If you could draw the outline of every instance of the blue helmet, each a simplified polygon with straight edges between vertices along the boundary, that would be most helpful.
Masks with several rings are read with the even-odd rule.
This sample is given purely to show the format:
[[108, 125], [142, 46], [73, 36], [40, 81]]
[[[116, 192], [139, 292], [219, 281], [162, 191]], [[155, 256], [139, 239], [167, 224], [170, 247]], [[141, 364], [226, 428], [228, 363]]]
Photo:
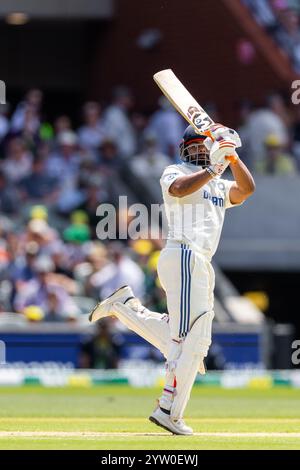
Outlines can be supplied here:
[[196, 133], [193, 126], [189, 125], [184, 132], [182, 140], [180, 144], [180, 156], [181, 160], [187, 163], [191, 163], [198, 166], [206, 167], [210, 165], [209, 154], [208, 150], [203, 143], [207, 136], [203, 134]]

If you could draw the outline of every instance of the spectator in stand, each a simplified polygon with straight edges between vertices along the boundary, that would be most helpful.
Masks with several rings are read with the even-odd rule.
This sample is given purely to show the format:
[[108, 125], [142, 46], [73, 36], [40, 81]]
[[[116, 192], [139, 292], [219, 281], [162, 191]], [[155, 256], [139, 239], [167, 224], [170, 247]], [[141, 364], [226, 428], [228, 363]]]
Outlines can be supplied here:
[[148, 129], [151, 132], [156, 136], [159, 148], [162, 153], [168, 155], [175, 162], [179, 157], [179, 136], [183, 135], [186, 124], [178, 113], [165, 97], [161, 97], [159, 100], [160, 109], [156, 111], [150, 119]]
[[148, 119], [145, 114], [135, 111], [132, 115], [132, 116], [131, 120], [135, 131], [137, 147], [136, 150], [138, 152], [142, 151], [143, 146], [144, 142], [144, 137], [145, 131], [148, 125]]
[[100, 146], [105, 135], [104, 126], [101, 119], [101, 109], [100, 105], [96, 102], [90, 102], [84, 103], [83, 110], [84, 125], [79, 128], [78, 132], [79, 144], [84, 148], [96, 152], [98, 147]]
[[44, 203], [54, 203], [58, 196], [58, 182], [57, 178], [49, 175], [45, 170], [45, 163], [43, 159], [39, 157], [35, 157], [33, 161], [32, 170], [31, 174], [22, 180], [20, 182], [20, 189], [23, 201], [24, 200], [28, 199], [32, 201], [38, 201]]
[[99, 271], [92, 275], [90, 279], [90, 284], [94, 289], [98, 291], [100, 299], [105, 298], [111, 294], [115, 290], [121, 286], [131, 283], [133, 291], [134, 291], [136, 296], [142, 299], [144, 295], [144, 287], [145, 277], [143, 272], [139, 265], [132, 260], [125, 252], [123, 245], [119, 242], [110, 243], [109, 249], [110, 255], [110, 263], [106, 265]]
[[101, 188], [96, 183], [92, 182], [85, 188], [85, 199], [83, 203], [80, 208], [84, 210], [87, 214], [89, 219], [92, 235], [96, 236], [95, 230], [97, 225], [99, 221], [99, 216], [97, 216], [97, 209], [100, 204], [108, 201], [108, 193]]
[[132, 94], [125, 86], [118, 86], [113, 92], [113, 101], [104, 114], [104, 125], [107, 136], [111, 138], [117, 143], [121, 157], [125, 158], [133, 156], [136, 151], [136, 147], [137, 147], [135, 131], [130, 119], [129, 115], [134, 103]]
[[252, 11], [257, 22], [267, 29], [267, 30], [272, 31], [276, 26], [276, 18], [269, 0], [242, 0]]
[[283, 146], [277, 136], [270, 134], [265, 140], [265, 157], [257, 162], [256, 169], [257, 172], [263, 174], [286, 175], [294, 175], [297, 171], [296, 163], [292, 156], [285, 152]]
[[70, 117], [66, 115], [61, 115], [56, 118], [54, 122], [54, 127], [55, 135], [57, 136], [62, 133], [66, 131], [72, 131], [72, 123]]
[[243, 138], [248, 143], [249, 149], [249, 157], [252, 162], [253, 167], [256, 167], [257, 160], [264, 157], [265, 147], [265, 141], [268, 135], [275, 135], [279, 141], [283, 146], [287, 146], [289, 142], [289, 129], [287, 125], [288, 121], [287, 117], [288, 113], [281, 97], [277, 94], [272, 94], [268, 99], [264, 108], [259, 108], [250, 112], [246, 118], [243, 127]]
[[[34, 147], [35, 155], [38, 158], [44, 161], [45, 162], [49, 157], [52, 149], [51, 142], [50, 142], [46, 140], [42, 140], [37, 143], [36, 143]], [[45, 168], [44, 171], [46, 171]]]
[[31, 280], [36, 277], [36, 272], [34, 268], [34, 264], [37, 256], [39, 252], [39, 245], [35, 242], [30, 242], [25, 245], [24, 253], [20, 254], [13, 259], [10, 264], [10, 277], [14, 284], [21, 282], [26, 282]]
[[11, 182], [6, 179], [4, 172], [0, 169], [0, 211], [9, 215], [17, 214], [19, 207], [20, 201], [20, 197], [14, 186]]
[[80, 158], [79, 154], [77, 150], [77, 143], [78, 141], [76, 133], [72, 131], [64, 131], [57, 135], [57, 141], [58, 147], [57, 151], [51, 154], [47, 160], [46, 165], [46, 170], [50, 176], [55, 177], [63, 181], [71, 179], [72, 180], [77, 178], [79, 171], [80, 162]]
[[12, 116], [11, 123], [11, 128], [12, 132], [16, 133], [20, 133], [24, 130], [25, 126], [30, 129], [33, 133], [37, 132], [40, 125], [40, 113], [43, 100], [43, 93], [38, 89], [32, 89], [27, 92], [24, 101], [20, 102]]
[[274, 92], [276, 93], [271, 93], [267, 98], [267, 105], [271, 111], [277, 115], [281, 120], [285, 127], [287, 134], [287, 141], [289, 137], [289, 132], [292, 122], [292, 118], [288, 105], [290, 99], [289, 95], [287, 100], [285, 101], [284, 97], [279, 93]]
[[[51, 292], [51, 289], [48, 289], [46, 302], [47, 307], [46, 312], [43, 319], [44, 322], [52, 322], [50, 323], [64, 322], [69, 320], [73, 320], [79, 313], [79, 311], [75, 313], [71, 314], [73, 306], [72, 306], [70, 311], [69, 308], [71, 307], [65, 305], [65, 298], [63, 303], [58, 291], [54, 289]], [[62, 307], [65, 308], [65, 312], [61, 310]]]
[[20, 134], [24, 139], [26, 142], [33, 143], [34, 139], [38, 138], [38, 133], [40, 129], [41, 123], [34, 107], [33, 106], [28, 104], [25, 108], [24, 111], [24, 119], [22, 127], [20, 130]]
[[67, 292], [60, 284], [53, 282], [53, 278], [48, 275], [54, 271], [54, 265], [50, 257], [40, 256], [35, 260], [34, 267], [36, 278], [30, 280], [21, 286], [20, 287], [15, 298], [14, 304], [17, 311], [23, 313], [25, 308], [33, 305], [41, 308], [45, 316], [44, 320], [49, 321], [49, 317], [52, 318], [54, 314], [57, 320], [68, 320], [78, 316], [80, 312], [79, 309]]
[[133, 157], [130, 163], [130, 166], [134, 174], [139, 177], [140, 176], [145, 177], [145, 175], [154, 178], [160, 178], [164, 170], [167, 166], [171, 164], [170, 158], [159, 150], [156, 136], [149, 131], [144, 135], [144, 141], [143, 148], [141, 153]]
[[103, 183], [101, 189], [107, 193], [108, 201], [114, 204], [118, 204], [119, 195], [123, 195], [127, 194], [127, 190], [122, 179], [121, 175], [121, 171], [124, 166], [124, 162], [121, 157], [119, 152], [119, 148], [116, 141], [109, 137], [104, 139], [100, 148], [100, 163], [99, 167], [100, 173], [103, 179]]
[[277, 43], [290, 58], [296, 72], [300, 73], [300, 39], [299, 16], [300, 6], [298, 0], [243, 0], [254, 16], [256, 21], [268, 31], [274, 38]]
[[52, 227], [50, 227], [47, 221], [43, 219], [31, 219], [28, 223], [25, 229], [19, 237], [19, 245], [18, 247], [21, 253], [24, 252], [25, 247], [28, 242], [34, 242], [38, 245], [40, 254], [48, 255], [51, 250], [53, 245], [58, 241], [59, 235], [56, 229]]
[[[93, 274], [101, 270], [109, 262], [108, 257], [107, 250], [104, 244], [98, 240], [96, 241], [90, 242], [86, 249], [86, 256], [82, 263], [78, 263], [74, 270], [76, 278], [79, 277], [84, 285], [85, 291], [87, 294], [93, 296], [95, 291], [89, 280], [92, 275]], [[98, 294], [98, 292], [95, 293]]]
[[64, 240], [74, 242], [76, 242], [80, 244], [90, 240], [90, 228], [88, 223], [89, 221], [88, 216], [86, 212], [82, 210], [77, 210], [72, 213], [70, 218], [72, 223], [64, 230], [63, 234]]
[[77, 135], [72, 131], [64, 131], [57, 136], [58, 149], [54, 153], [50, 155], [46, 162], [46, 171], [49, 176], [57, 179], [61, 189], [57, 203], [57, 207], [60, 212], [67, 214], [76, 209], [83, 201], [84, 197], [78, 186], [81, 158], [77, 146]]
[[8, 181], [14, 184], [19, 183], [23, 178], [28, 177], [31, 171], [33, 156], [28, 150], [25, 144], [24, 140], [18, 137], [14, 137], [9, 141], [7, 146], [7, 150], [4, 161], [2, 163], [2, 169], [3, 173]]
[[299, 13], [294, 9], [288, 7], [288, 2], [284, 1], [279, 2], [277, 1], [273, 2], [276, 9], [278, 18], [282, 26], [277, 32], [276, 30], [275, 36], [279, 44], [287, 53], [292, 60], [294, 67], [296, 72], [300, 73], [300, 36]]
[[68, 258], [68, 251], [66, 246], [62, 239], [58, 239], [55, 244], [54, 242], [48, 251], [48, 253], [51, 259], [55, 266], [55, 274], [61, 274], [65, 276], [70, 279], [73, 279], [74, 276], [73, 269], [74, 266]]
[[101, 172], [108, 173], [115, 170], [120, 168], [122, 164], [122, 160], [119, 151], [117, 142], [111, 137], [106, 137], [102, 142], [99, 150], [100, 158], [100, 162]]
[[63, 235], [64, 241], [64, 249], [66, 264], [67, 268], [73, 271], [76, 265], [83, 262], [86, 258], [86, 246], [89, 242], [90, 238], [90, 233], [86, 230], [79, 229], [79, 231], [76, 227], [70, 230], [65, 230]]

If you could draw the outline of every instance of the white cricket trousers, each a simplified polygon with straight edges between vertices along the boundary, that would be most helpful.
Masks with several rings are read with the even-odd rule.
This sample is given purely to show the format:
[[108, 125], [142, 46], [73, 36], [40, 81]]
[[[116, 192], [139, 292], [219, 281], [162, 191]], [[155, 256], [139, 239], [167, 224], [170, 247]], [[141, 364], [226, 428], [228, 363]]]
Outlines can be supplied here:
[[203, 312], [213, 311], [214, 301], [214, 290], [215, 278], [214, 271], [210, 262], [204, 255], [191, 249], [188, 245], [171, 241], [168, 241], [166, 246], [161, 252], [158, 263], [158, 275], [161, 284], [166, 293], [170, 330], [172, 339], [179, 340], [184, 339], [195, 321]]

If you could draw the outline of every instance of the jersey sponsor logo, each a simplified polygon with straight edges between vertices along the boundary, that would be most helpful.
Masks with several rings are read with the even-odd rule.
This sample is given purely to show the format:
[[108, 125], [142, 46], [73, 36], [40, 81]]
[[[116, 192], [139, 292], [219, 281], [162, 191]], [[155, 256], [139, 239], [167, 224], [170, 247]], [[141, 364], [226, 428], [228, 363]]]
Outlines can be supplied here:
[[212, 196], [208, 191], [204, 190], [203, 197], [208, 200], [212, 202], [213, 205], [220, 207], [224, 207], [224, 198], [215, 196]]

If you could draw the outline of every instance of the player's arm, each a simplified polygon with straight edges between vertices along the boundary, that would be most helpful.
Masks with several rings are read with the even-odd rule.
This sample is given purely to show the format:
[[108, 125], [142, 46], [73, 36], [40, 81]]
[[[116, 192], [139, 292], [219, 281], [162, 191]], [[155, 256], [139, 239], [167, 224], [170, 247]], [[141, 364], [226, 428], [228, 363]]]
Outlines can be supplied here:
[[253, 178], [250, 172], [244, 163], [239, 159], [235, 162], [237, 163], [230, 164], [230, 168], [234, 178], [234, 182], [230, 189], [229, 194], [230, 202], [233, 204], [239, 204], [246, 200], [250, 196], [252, 195], [255, 189], [255, 183]]
[[200, 170], [199, 172], [188, 175], [178, 177], [172, 184], [169, 188], [169, 192], [172, 196], [180, 198], [192, 194], [198, 190], [212, 179], [212, 176], [205, 170]]

